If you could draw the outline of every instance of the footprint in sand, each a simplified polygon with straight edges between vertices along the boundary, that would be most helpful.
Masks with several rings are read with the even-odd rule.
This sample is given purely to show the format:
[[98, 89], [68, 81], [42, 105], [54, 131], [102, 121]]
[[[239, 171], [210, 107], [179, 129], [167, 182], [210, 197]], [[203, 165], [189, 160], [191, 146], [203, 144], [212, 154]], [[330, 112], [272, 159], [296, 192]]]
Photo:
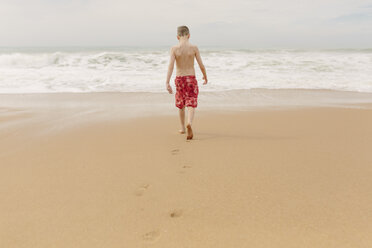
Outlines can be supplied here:
[[171, 150], [171, 152], [172, 155], [177, 155], [178, 154], [180, 150], [178, 149], [175, 149]]
[[179, 209], [175, 209], [171, 211], [169, 215], [171, 218], [177, 218], [182, 216], [183, 212], [183, 210]]
[[138, 196], [142, 196], [145, 192], [150, 186], [149, 184], [144, 184], [138, 188], [135, 192], [135, 195]]
[[183, 167], [182, 165], [182, 170], [179, 171], [180, 174], [185, 174], [187, 169], [189, 169], [193, 167], [190, 165], [184, 165]]
[[148, 232], [142, 235], [142, 240], [148, 243], [153, 243], [157, 241], [160, 237], [161, 233], [160, 234], [160, 230], [154, 230], [149, 232]]

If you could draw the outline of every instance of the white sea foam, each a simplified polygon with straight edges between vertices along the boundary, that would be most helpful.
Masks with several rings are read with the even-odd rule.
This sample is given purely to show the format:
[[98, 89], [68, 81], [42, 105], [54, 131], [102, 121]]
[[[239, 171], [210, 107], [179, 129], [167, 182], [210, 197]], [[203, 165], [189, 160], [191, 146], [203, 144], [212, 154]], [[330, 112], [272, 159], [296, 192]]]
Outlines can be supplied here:
[[[64, 49], [55, 50], [49, 49], [0, 49], [0, 93], [77, 92], [164, 92], [166, 72], [169, 58], [168, 49], [101, 49], [92, 50], [84, 49], [76, 49], [72, 50]], [[293, 88], [310, 89], [325, 89], [364, 92], [372, 92], [372, 50], [320, 50], [316, 51], [296, 50], [247, 50], [201, 49], [201, 54], [207, 69], [210, 83], [207, 87], [203, 87], [202, 91], [219, 91], [241, 89], [266, 88], [271, 89]], [[202, 76], [196, 65], [196, 74], [201, 87]]]

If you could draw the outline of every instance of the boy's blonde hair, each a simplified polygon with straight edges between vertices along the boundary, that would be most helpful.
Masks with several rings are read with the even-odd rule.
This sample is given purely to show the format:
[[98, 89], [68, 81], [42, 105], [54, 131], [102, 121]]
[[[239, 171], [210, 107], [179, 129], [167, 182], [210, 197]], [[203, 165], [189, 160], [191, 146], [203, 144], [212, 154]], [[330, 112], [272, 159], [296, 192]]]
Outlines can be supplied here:
[[180, 36], [180, 37], [189, 35], [189, 30], [187, 26], [179, 26], [177, 29], [177, 35]]

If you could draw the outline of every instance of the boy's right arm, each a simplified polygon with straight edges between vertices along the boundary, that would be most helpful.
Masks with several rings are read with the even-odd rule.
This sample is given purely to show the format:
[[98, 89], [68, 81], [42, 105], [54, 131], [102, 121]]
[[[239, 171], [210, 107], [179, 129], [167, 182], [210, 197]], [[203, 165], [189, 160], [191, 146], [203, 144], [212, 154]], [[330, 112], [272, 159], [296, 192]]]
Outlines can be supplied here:
[[195, 46], [196, 50], [195, 56], [198, 63], [201, 71], [203, 75], [204, 83], [203, 83], [204, 85], [207, 84], [208, 81], [205, 67], [202, 61], [199, 50], [197, 46]]
[[173, 93], [172, 88], [170, 85], [170, 79], [173, 72], [175, 60], [175, 56], [173, 46], [170, 50], [170, 59], [168, 69], [166, 81], [166, 87], [169, 93], [171, 94]]

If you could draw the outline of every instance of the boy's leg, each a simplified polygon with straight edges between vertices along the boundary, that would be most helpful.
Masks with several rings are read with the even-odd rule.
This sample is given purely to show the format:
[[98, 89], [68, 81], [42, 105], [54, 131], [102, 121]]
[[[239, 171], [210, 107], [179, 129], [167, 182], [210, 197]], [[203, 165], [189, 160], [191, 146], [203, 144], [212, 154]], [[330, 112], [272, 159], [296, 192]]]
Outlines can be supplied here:
[[186, 89], [186, 94], [185, 105], [187, 106], [188, 110], [187, 130], [187, 140], [189, 140], [193, 138], [193, 133], [192, 128], [191, 128], [194, 117], [195, 109], [197, 107], [197, 103], [198, 91], [199, 93], [197, 82], [195, 76], [191, 77], [187, 80], [188, 83]]
[[185, 109], [184, 107], [181, 109], [179, 109], [179, 113], [181, 125], [181, 129], [178, 131], [182, 134], [185, 133]]
[[191, 126], [192, 124], [192, 120], [193, 122], [194, 116], [195, 108], [194, 108], [190, 106], [186, 107], [188, 108], [188, 119], [187, 124]]
[[192, 122], [194, 117], [195, 108], [194, 108], [190, 106], [188, 106], [188, 113], [187, 130], [187, 140], [189, 140], [193, 138], [193, 132], [191, 126], [192, 126]]

